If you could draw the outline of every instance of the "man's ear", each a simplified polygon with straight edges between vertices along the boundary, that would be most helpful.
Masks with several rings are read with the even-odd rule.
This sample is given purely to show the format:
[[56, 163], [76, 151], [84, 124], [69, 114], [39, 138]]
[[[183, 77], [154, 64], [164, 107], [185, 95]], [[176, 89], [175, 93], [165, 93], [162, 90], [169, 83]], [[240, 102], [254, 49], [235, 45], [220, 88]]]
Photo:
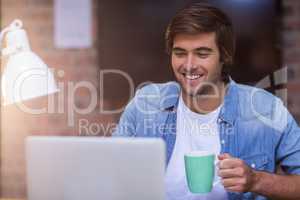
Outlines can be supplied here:
[[220, 62], [223, 66], [226, 62], [226, 58], [223, 57], [225, 56], [221, 56], [220, 58]]
[[229, 59], [227, 58], [221, 58], [221, 62], [223, 65], [229, 62]]
[[225, 64], [223, 60], [221, 58], [220, 61], [221, 66], [223, 66]]

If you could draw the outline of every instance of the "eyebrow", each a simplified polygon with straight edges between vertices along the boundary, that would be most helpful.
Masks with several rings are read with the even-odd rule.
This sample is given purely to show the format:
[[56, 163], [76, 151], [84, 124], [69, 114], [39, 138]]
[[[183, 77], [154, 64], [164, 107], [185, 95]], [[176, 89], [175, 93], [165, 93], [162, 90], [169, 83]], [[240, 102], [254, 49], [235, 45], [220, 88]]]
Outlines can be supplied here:
[[[213, 49], [206, 47], [200, 47], [193, 50], [194, 51], [200, 51], [213, 52]], [[187, 50], [180, 47], [175, 47], [171, 50], [174, 51], [185, 51]]]

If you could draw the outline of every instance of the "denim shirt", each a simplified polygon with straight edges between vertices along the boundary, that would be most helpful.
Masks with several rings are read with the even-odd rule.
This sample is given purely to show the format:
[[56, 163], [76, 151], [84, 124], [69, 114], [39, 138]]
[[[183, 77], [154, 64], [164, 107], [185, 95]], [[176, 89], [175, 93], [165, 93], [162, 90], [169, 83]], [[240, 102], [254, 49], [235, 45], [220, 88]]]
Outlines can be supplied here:
[[[247, 165], [254, 169], [274, 173], [278, 164], [288, 174], [300, 174], [300, 130], [297, 124], [280, 99], [264, 90], [257, 88], [235, 83], [233, 80], [230, 80], [221, 110], [217, 120], [220, 132], [221, 153], [228, 153], [245, 161]], [[117, 128], [112, 136], [151, 137], [160, 137], [165, 141], [166, 145], [167, 165], [172, 154], [176, 138], [176, 112], [181, 88], [177, 82], [170, 82], [162, 84], [150, 84], [137, 91], [135, 96], [126, 107], [124, 112], [121, 117]], [[238, 193], [228, 192], [229, 200], [248, 199], [264, 200], [268, 198], [250, 192], [244, 193]]]

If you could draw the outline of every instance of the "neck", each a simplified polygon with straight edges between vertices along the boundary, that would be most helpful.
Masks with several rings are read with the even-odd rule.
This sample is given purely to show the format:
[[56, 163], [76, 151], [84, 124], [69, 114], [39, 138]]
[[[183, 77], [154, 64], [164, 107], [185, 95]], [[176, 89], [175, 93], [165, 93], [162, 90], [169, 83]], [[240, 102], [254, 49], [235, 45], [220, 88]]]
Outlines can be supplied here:
[[194, 112], [202, 114], [206, 114], [211, 112], [218, 108], [222, 103], [223, 103], [227, 88], [224, 82], [222, 81], [221, 81], [216, 84], [216, 90], [212, 90], [204, 94], [198, 94], [193, 96], [185, 94], [182, 95], [183, 100], [187, 107]]

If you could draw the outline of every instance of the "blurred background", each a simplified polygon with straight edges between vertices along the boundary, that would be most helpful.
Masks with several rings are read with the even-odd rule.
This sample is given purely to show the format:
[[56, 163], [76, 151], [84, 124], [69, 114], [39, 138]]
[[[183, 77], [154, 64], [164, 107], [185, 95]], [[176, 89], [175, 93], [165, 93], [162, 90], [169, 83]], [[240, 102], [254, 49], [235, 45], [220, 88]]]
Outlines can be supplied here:
[[[124, 107], [131, 98], [131, 85], [135, 89], [148, 82], [164, 82], [174, 80], [168, 56], [165, 52], [164, 34], [167, 24], [176, 11], [191, 2], [201, 2], [197, 1], [167, 0], [162, 1], [136, 0], [119, 1], [115, 0], [90, 0], [91, 28], [91, 44], [87, 47], [68, 48], [55, 45], [54, 33], [57, 22], [55, 0], [0, 0], [1, 12], [1, 29], [9, 24], [13, 19], [18, 18], [22, 20], [30, 41], [32, 50], [42, 58], [53, 71], [61, 92], [52, 95], [31, 100], [24, 103], [28, 108], [35, 109], [48, 108], [47, 112], [40, 114], [32, 114], [22, 111], [17, 105], [1, 106], [0, 170], [1, 180], [0, 195], [4, 198], [26, 198], [26, 191], [24, 142], [27, 135], [102, 136], [109, 136], [113, 130]], [[235, 65], [232, 71], [232, 78], [238, 82], [252, 85], [256, 85], [266, 79], [260, 86], [276, 94], [278, 90], [287, 92], [287, 106], [299, 123], [300, 117], [300, 81], [296, 78], [300, 76], [300, 0], [211, 0], [202, 2], [208, 2], [221, 8], [230, 16], [234, 24], [237, 38], [237, 44]], [[287, 68], [283, 67], [287, 67], [288, 82], [278, 82], [274, 72]], [[87, 112], [79, 112], [90, 106], [94, 94], [97, 98], [97, 104]], [[83, 83], [89, 82], [96, 90], [88, 90]], [[72, 12], [71, 8], [65, 7], [59, 12]], [[79, 22], [76, 26], [87, 27]], [[81, 14], [74, 12], [74, 16]]]

